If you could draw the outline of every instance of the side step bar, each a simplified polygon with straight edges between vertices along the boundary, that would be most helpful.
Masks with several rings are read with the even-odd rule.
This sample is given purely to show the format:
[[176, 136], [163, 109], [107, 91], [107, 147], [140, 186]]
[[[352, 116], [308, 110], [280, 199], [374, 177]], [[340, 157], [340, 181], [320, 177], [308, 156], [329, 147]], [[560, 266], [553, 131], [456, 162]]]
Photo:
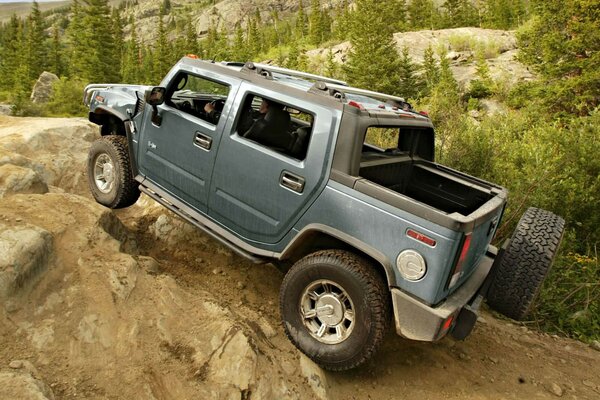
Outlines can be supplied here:
[[257, 264], [265, 263], [269, 262], [269, 260], [250, 253], [222, 237], [213, 231], [208, 227], [178, 207], [162, 197], [157, 193], [142, 185], [139, 186], [140, 191], [144, 193], [181, 217], [198, 228], [211, 237], [229, 248], [237, 254]]

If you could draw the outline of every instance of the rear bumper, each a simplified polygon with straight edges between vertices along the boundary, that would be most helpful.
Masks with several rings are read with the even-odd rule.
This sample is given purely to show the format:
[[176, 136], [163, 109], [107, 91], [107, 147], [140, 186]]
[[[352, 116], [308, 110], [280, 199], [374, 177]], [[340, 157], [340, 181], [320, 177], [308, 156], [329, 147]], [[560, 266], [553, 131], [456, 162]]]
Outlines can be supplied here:
[[497, 251], [494, 247], [490, 246], [488, 251], [469, 279], [445, 301], [436, 307], [431, 307], [395, 288], [391, 290], [395, 320], [396, 331], [400, 335], [409, 339], [423, 341], [434, 341], [439, 339], [449, 332], [462, 308], [466, 305], [476, 296], [493, 266]]

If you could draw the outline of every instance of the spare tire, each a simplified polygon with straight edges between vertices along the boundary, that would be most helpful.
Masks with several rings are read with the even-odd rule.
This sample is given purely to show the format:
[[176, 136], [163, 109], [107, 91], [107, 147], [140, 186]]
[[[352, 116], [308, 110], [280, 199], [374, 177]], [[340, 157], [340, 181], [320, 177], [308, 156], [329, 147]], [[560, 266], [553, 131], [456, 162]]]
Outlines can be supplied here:
[[495, 275], [487, 295], [487, 302], [490, 307], [506, 316], [516, 320], [522, 320], [529, 314], [538, 295], [545, 278], [549, 272], [563, 236], [565, 220], [549, 211], [536, 208], [529, 208], [521, 218], [496, 270]]

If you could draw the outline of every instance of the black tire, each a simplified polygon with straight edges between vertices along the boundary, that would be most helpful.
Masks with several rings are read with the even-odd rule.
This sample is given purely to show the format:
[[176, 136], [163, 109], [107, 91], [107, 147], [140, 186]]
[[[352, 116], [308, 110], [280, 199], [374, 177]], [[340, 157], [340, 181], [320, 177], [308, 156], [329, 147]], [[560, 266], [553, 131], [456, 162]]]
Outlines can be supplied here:
[[[310, 254], [294, 264], [284, 278], [280, 292], [280, 310], [286, 335], [297, 348], [324, 369], [338, 371], [354, 368], [366, 362], [375, 352], [381, 343], [387, 330], [391, 318], [390, 311], [390, 295], [384, 279], [369, 261], [353, 253], [339, 250], [326, 250]], [[338, 329], [322, 321], [327, 318], [336, 318], [335, 315], [310, 318], [303, 318], [303, 299], [314, 302], [314, 309], [323, 308], [319, 302], [325, 301], [325, 291], [320, 293], [320, 300], [311, 300], [306, 294], [309, 288], [322, 285], [318, 282], [331, 282], [326, 285], [332, 288], [331, 293], [338, 299], [345, 297], [340, 293], [346, 293], [349, 300], [341, 301], [343, 320], [336, 325], [344, 325], [346, 335], [340, 343], [324, 343], [326, 336], [333, 340], [340, 337], [332, 333]], [[319, 340], [305, 322], [329, 327]], [[346, 318], [346, 311], [352, 309], [353, 321], [349, 322]], [[317, 288], [310, 293], [317, 294]]]
[[517, 320], [523, 320], [532, 309], [544, 281], [551, 268], [555, 256], [559, 247], [564, 231], [564, 219], [548, 211], [536, 208], [529, 208], [521, 218], [499, 265], [487, 296], [487, 303], [495, 310], [510, 318]]
[[[88, 154], [88, 164], [87, 168], [88, 180], [91, 192], [97, 202], [113, 209], [127, 207], [135, 203], [140, 196], [140, 192], [137, 184], [133, 176], [129, 156], [127, 138], [123, 136], [109, 135], [96, 140], [92, 145]], [[99, 166], [101, 165], [110, 164], [108, 170]], [[96, 174], [100, 169], [107, 173]], [[107, 183], [106, 187], [101, 183]]]

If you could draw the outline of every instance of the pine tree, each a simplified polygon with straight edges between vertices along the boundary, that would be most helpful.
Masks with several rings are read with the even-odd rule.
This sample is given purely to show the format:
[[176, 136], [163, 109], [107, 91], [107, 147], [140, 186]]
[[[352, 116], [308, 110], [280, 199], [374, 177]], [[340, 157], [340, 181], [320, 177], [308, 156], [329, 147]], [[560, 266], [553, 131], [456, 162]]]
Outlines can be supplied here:
[[196, 29], [194, 24], [190, 15], [188, 14], [185, 25], [185, 54], [199, 54], [199, 50]]
[[334, 56], [333, 49], [329, 48], [327, 55], [327, 58], [325, 68], [325, 75], [330, 77], [337, 78], [339, 74], [340, 67], [338, 63], [335, 61]]
[[537, 95], [550, 112], [561, 112], [567, 114], [587, 115], [600, 105], [600, 9], [596, 0], [574, 0], [567, 2], [555, 0], [534, 0], [535, 15], [518, 35], [521, 59], [530, 65], [539, 75], [541, 79]]
[[348, 80], [352, 85], [384, 92], [390, 94], [399, 94], [398, 79], [398, 70], [400, 63], [399, 56], [395, 46], [390, 27], [387, 24], [383, 12], [385, 8], [382, 2], [375, 0], [356, 0], [356, 10], [352, 13], [351, 48], [347, 62], [343, 68]]
[[486, 27], [498, 29], [511, 29], [519, 25], [526, 17], [526, 7], [523, 0], [486, 0], [485, 5], [482, 11], [484, 24]]
[[6, 90], [10, 90], [14, 87], [16, 71], [18, 69], [20, 57], [19, 50], [22, 44], [20, 40], [22, 28], [21, 22], [14, 13], [4, 30], [1, 46], [0, 59], [0, 89]]
[[416, 74], [418, 67], [413, 61], [406, 46], [404, 46], [401, 52], [399, 75], [399, 84], [402, 96], [408, 99], [416, 99], [419, 95], [421, 91], [421, 83]]
[[248, 29], [247, 36], [248, 48], [250, 56], [253, 57], [257, 56], [262, 50], [262, 41], [261, 34], [258, 27], [258, 21], [254, 18], [250, 18], [248, 21], [247, 31]]
[[240, 24], [236, 24], [233, 42], [232, 50], [232, 54], [234, 59], [243, 62], [249, 61], [251, 58], [248, 51], [247, 46], [244, 35], [243, 30]]
[[27, 71], [28, 80], [33, 81], [37, 79], [46, 66], [46, 41], [45, 26], [37, 1], [34, 1], [32, 5], [32, 9], [27, 21], [27, 32], [25, 64]]
[[157, 75], [154, 70], [154, 54], [151, 48], [143, 46], [142, 51], [142, 66], [141, 70], [142, 80], [145, 84], [150, 85], [158, 85], [161, 81], [163, 77], [156, 78]]
[[143, 77], [140, 72], [140, 67], [141, 61], [140, 57], [141, 53], [140, 45], [137, 36], [137, 30], [135, 22], [135, 19], [132, 19], [131, 26], [131, 36], [126, 46], [126, 51], [122, 65], [122, 70], [121, 72], [123, 81], [133, 83], [142, 81]]
[[411, 0], [407, 7], [408, 17], [410, 21], [410, 27], [415, 30], [420, 29], [430, 29], [432, 30], [438, 28], [441, 17], [439, 11], [432, 0]]
[[158, 20], [157, 37], [154, 47], [155, 51], [155, 57], [154, 74], [153, 79], [156, 81], [161, 81], [171, 67], [170, 58], [170, 49], [171, 47], [168, 41], [163, 19], [164, 17], [164, 9], [161, 7]]
[[476, 79], [470, 80], [468, 96], [475, 98], [484, 98], [490, 96], [493, 91], [493, 80], [492, 80], [489, 67], [485, 58], [485, 53], [483, 48], [481, 45], [476, 51], [475, 58], [476, 56]]
[[439, 69], [439, 77], [438, 86], [442, 85], [447, 88], [449, 92], [458, 94], [458, 84], [455, 78], [450, 66], [450, 62], [447, 56], [447, 52], [443, 49], [438, 55], [440, 60]]
[[339, 40], [347, 40], [348, 36], [350, 24], [350, 8], [348, 4], [347, 0], [342, 0], [339, 4], [336, 17], [333, 22], [333, 26], [332, 33], [333, 37]]
[[311, 44], [316, 45], [320, 44], [322, 42], [323, 38], [324, 22], [322, 17], [320, 0], [311, 0], [311, 11], [309, 17], [309, 40]]
[[65, 75], [63, 55], [63, 49], [62, 44], [60, 40], [60, 33], [59, 28], [56, 24], [52, 29], [52, 38], [50, 46], [49, 58], [48, 65], [49, 69], [58, 76], [62, 76]]
[[301, 0], [298, 3], [298, 11], [296, 19], [296, 23], [295, 30], [297, 38], [303, 38], [307, 35], [308, 31], [307, 19], [304, 10], [303, 5], [303, 1]]
[[80, 44], [83, 48], [78, 50], [83, 53], [83, 58], [81, 76], [85, 81], [94, 82], [106, 82], [108, 83], [120, 81], [119, 70], [120, 61], [116, 49], [115, 41], [110, 23], [111, 11], [108, 5], [108, 0], [87, 0], [88, 5], [85, 10], [82, 24], [83, 36], [83, 40]]
[[292, 41], [289, 53], [285, 63], [285, 67], [291, 69], [297, 69], [298, 67], [298, 62], [300, 55], [300, 53], [296, 40]]
[[118, 68], [119, 74], [122, 68], [122, 62], [124, 55], [124, 48], [123, 44], [124, 40], [123, 23], [117, 8], [113, 8], [111, 15], [112, 30], [113, 34], [113, 39], [115, 44], [114, 53], [115, 58], [118, 62], [116, 66]]
[[73, 0], [70, 7], [71, 17], [70, 22], [66, 30], [67, 42], [67, 53], [70, 67], [67, 71], [67, 75], [74, 77], [84, 77], [86, 51], [85, 32], [83, 22], [84, 14], [82, 9], [78, 0]]
[[406, 30], [407, 26], [407, 8], [405, 0], [389, 0], [384, 3], [384, 16], [386, 19], [388, 25], [393, 33], [402, 31]]
[[432, 91], [439, 81], [440, 73], [438, 63], [436, 59], [434, 51], [430, 44], [424, 52], [423, 62], [424, 78], [424, 82], [423, 95], [426, 96]]
[[445, 10], [444, 17], [444, 26], [451, 28], [455, 27], [478, 26], [479, 22], [477, 11], [470, 0], [445, 0], [442, 6]]

